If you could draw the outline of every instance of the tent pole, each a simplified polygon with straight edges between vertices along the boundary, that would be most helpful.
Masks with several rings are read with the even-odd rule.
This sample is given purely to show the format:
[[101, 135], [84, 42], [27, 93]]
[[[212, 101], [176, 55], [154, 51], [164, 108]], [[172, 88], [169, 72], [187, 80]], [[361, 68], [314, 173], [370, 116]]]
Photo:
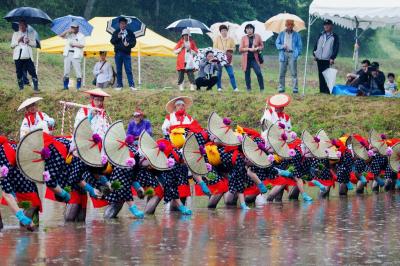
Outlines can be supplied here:
[[83, 78], [82, 83], [83, 87], [85, 87], [86, 81], [86, 58], [84, 55], [83, 64]]
[[356, 16], [355, 18], [356, 25], [355, 30], [355, 39], [354, 56], [354, 70], [357, 70], [359, 58], [359, 48], [358, 43], [359, 33], [358, 35], [359, 27], [359, 22]]
[[312, 23], [311, 22], [311, 16], [309, 13], [308, 24], [308, 29], [307, 38], [306, 51], [305, 64], [304, 69], [303, 86], [303, 96], [305, 96], [306, 79], [307, 73], [308, 55], [309, 51], [310, 35], [310, 28]]
[[138, 83], [140, 89], [141, 87], [141, 54], [140, 43], [138, 43]]

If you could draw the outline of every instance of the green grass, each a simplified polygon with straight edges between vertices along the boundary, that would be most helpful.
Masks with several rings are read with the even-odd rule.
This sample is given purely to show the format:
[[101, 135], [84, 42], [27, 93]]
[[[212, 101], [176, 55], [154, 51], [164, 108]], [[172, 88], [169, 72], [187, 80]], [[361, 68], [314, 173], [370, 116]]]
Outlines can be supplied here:
[[[193, 92], [187, 91], [180, 93], [177, 89], [176, 83], [175, 58], [144, 57], [142, 61], [142, 83], [140, 91], [132, 94], [127, 88], [120, 92], [116, 92], [111, 89], [106, 90], [113, 96], [105, 102], [107, 109], [113, 121], [121, 119], [127, 124], [136, 106], [140, 106], [152, 122], [156, 135], [161, 136], [161, 125], [166, 114], [165, 109], [165, 103], [173, 97], [180, 95], [191, 95], [194, 99], [194, 105], [188, 112], [204, 126], [211, 111], [216, 111], [222, 116], [231, 117], [234, 122], [242, 126], [259, 128], [259, 120], [265, 106], [266, 97], [276, 92], [278, 76], [278, 63], [275, 57], [267, 57], [263, 69], [264, 78], [266, 86], [266, 93], [260, 95], [255, 76], [253, 76], [253, 92], [245, 93], [244, 75], [239, 66], [240, 58], [235, 57], [235, 73], [241, 93], [233, 93], [225, 72], [223, 82], [225, 86], [223, 93], [213, 92]], [[306, 97], [296, 96], [287, 111], [292, 117], [292, 122], [298, 134], [305, 129], [315, 132], [322, 127], [333, 137], [339, 137], [343, 132], [350, 133], [355, 132], [365, 134], [372, 128], [394, 137], [400, 137], [399, 129], [400, 123], [400, 101], [396, 99], [341, 97], [328, 96], [317, 94], [318, 85], [316, 67], [314, 63], [310, 62], [306, 93]], [[0, 43], [0, 60], [2, 64], [2, 73], [0, 77], [0, 134], [5, 134], [12, 138], [17, 139], [19, 129], [23, 114], [15, 111], [19, 105], [24, 99], [33, 95], [32, 89], [28, 87], [22, 92], [18, 92], [15, 74], [15, 67], [11, 57], [12, 53], [8, 43]], [[61, 124], [61, 105], [57, 102], [64, 100], [85, 104], [87, 100], [86, 95], [73, 89], [62, 91], [63, 59], [61, 55], [51, 55], [41, 54], [38, 72], [40, 82], [41, 96], [45, 99], [41, 104], [42, 110], [56, 119], [59, 133]], [[339, 70], [338, 82], [353, 68], [351, 58], [338, 58], [336, 66]], [[400, 65], [395, 59], [380, 60], [383, 71], [399, 69]], [[91, 71], [96, 59], [88, 59], [86, 69], [87, 85], [91, 83], [92, 78]], [[73, 121], [76, 110], [67, 111], [66, 126], [66, 132]], [[299, 83], [302, 84], [304, 62], [299, 60]], [[133, 61], [135, 79], [137, 72], [136, 57]], [[286, 82], [290, 83], [289, 74]]]

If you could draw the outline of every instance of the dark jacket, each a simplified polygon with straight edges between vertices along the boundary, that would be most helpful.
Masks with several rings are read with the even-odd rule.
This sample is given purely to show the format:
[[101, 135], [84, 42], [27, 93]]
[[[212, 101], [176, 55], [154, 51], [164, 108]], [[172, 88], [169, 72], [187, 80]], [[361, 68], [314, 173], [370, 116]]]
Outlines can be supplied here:
[[128, 55], [131, 53], [131, 49], [136, 46], [136, 38], [133, 32], [132, 31], [127, 29], [127, 35], [125, 38], [129, 45], [127, 46], [124, 45], [123, 40], [122, 38], [118, 38], [118, 35], [120, 31], [120, 29], [116, 30], [115, 30], [110, 41], [113, 45], [114, 47], [114, 53], [121, 52]]

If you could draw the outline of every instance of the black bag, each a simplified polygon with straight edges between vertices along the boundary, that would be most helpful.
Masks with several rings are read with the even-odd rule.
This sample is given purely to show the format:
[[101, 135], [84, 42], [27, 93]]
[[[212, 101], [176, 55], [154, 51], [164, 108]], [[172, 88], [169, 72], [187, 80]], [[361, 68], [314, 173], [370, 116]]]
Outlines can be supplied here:
[[[96, 75], [92, 82], [92, 85], [96, 86], [97, 82], [97, 75]], [[107, 61], [105, 61], [102, 65], [99, 70], [101, 70]]]

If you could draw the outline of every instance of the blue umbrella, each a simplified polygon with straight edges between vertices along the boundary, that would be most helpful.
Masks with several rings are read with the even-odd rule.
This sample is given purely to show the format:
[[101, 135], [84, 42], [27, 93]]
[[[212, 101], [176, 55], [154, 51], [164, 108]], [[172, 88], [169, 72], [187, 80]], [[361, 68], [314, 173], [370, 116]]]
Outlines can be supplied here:
[[184, 29], [190, 29], [192, 33], [208, 32], [212, 31], [203, 23], [199, 21], [194, 19], [189, 18], [187, 19], [182, 19], [174, 22], [169, 25], [166, 29], [177, 32], [181, 32]]
[[77, 16], [69, 15], [66, 16], [57, 18], [52, 22], [51, 29], [53, 32], [59, 35], [60, 34], [71, 28], [71, 25], [73, 22], [78, 24], [79, 26], [79, 32], [86, 36], [90, 36], [92, 32], [93, 28], [93, 27], [85, 18]]
[[115, 30], [119, 29], [119, 19], [122, 17], [126, 18], [128, 22], [127, 25], [127, 29], [131, 30], [135, 35], [136, 38], [140, 37], [145, 35], [146, 27], [146, 25], [140, 20], [137, 18], [138, 17], [121, 15], [121, 16], [112, 19], [107, 22], [107, 26], [106, 31], [112, 35]]
[[[40, 42], [40, 38], [39, 35], [35, 29], [30, 25], [29, 24], [27, 30], [30, 34], [30, 32], [33, 32], [35, 37], [36, 43], [36, 48], [40, 48], [39, 49], [41, 48]], [[19, 31], [19, 27], [18, 22], [14, 22], [10, 25], [12, 25], [12, 29], [15, 31]]]
[[50, 17], [43, 11], [39, 9], [30, 7], [21, 7], [12, 10], [3, 18], [10, 22], [17, 22], [23, 20], [28, 24], [44, 24], [51, 23], [52, 21]]

